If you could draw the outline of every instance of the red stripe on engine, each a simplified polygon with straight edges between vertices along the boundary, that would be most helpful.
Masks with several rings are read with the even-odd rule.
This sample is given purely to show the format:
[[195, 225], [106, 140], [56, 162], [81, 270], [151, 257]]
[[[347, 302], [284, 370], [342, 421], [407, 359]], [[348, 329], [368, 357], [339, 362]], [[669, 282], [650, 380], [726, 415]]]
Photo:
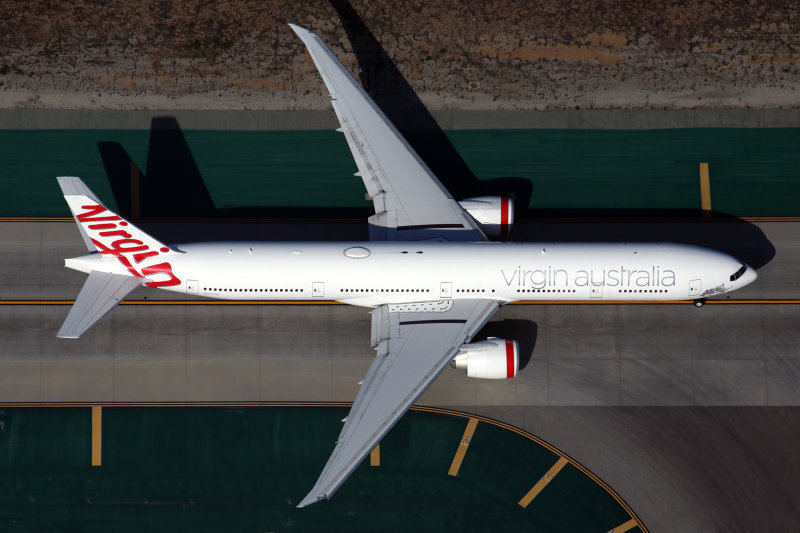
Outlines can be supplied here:
[[501, 235], [505, 237], [508, 233], [509, 213], [509, 207], [508, 205], [509, 199], [504, 197], [505, 198], [501, 198]]
[[507, 379], [515, 377], [515, 359], [514, 354], [513, 341], [509, 340], [506, 340], [506, 351], [507, 373]]

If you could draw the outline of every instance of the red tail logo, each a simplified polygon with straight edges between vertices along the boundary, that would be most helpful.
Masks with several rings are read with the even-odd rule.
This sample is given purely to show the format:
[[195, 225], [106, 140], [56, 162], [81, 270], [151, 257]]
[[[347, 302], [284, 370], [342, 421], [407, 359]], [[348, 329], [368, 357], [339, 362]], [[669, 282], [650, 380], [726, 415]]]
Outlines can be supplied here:
[[[172, 265], [167, 262], [146, 266], [137, 271], [137, 265], [146, 259], [169, 251], [167, 247], [162, 247], [158, 250], [152, 250], [149, 246], [120, 227], [129, 226], [122, 218], [110, 212], [104, 207], [100, 205], [85, 205], [80, 208], [87, 210], [75, 216], [79, 222], [87, 223], [86, 229], [96, 231], [98, 237], [112, 238], [119, 237], [108, 245], [91, 236], [91, 240], [98, 249], [100, 254], [113, 255], [124, 265], [131, 274], [137, 277], [143, 277], [155, 274], [165, 274], [170, 278], [162, 281], [152, 281], [145, 284], [151, 287], [161, 287], [178, 285], [182, 282], [172, 271]], [[97, 216], [107, 212], [106, 216]]]

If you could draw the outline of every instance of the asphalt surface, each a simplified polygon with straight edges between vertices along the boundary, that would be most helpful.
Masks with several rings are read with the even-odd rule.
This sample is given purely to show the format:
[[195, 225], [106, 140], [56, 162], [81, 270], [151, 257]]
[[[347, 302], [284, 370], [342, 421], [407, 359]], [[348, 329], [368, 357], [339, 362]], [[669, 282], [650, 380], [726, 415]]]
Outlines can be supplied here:
[[[519, 339], [525, 366], [516, 380], [504, 382], [476, 381], [448, 368], [418, 403], [455, 408], [488, 416], [520, 426], [565, 451], [613, 486], [652, 530], [703, 531], [798, 530], [800, 410], [800, 304], [728, 303], [695, 308], [690, 305], [512, 305], [504, 307], [481, 333]], [[369, 347], [369, 313], [364, 309], [345, 306], [225, 305], [123, 305], [75, 342], [54, 338], [69, 305], [0, 305], [0, 402], [249, 401], [352, 401], [374, 353]], [[800, 299], [800, 227], [794, 222], [673, 222], [593, 223], [588, 222], [524, 224], [516, 233], [525, 240], [578, 238], [636, 240], [644, 237], [712, 245], [711, 240], [759, 268], [759, 280], [729, 297], [733, 299]], [[0, 296], [3, 300], [45, 301], [74, 299], [85, 276], [63, 268], [63, 258], [86, 253], [72, 222], [8, 222], [0, 224]], [[265, 239], [355, 239], [363, 237], [363, 224], [219, 224], [151, 224], [147, 229], [168, 242], [236, 237]], [[166, 299], [172, 295], [143, 288], [133, 299]]]

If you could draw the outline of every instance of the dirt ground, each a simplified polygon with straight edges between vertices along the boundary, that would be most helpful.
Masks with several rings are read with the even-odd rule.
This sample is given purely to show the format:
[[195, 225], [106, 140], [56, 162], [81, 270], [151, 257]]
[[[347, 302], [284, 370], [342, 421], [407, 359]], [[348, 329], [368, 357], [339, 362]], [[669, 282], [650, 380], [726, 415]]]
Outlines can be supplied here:
[[294, 22], [316, 31], [371, 91], [397, 93], [400, 106], [404, 97], [399, 85], [413, 92], [431, 109], [556, 109], [587, 108], [800, 107], [800, 4], [792, 1], [687, 0], [661, 3], [648, 0], [542, 0], [535, 2], [504, 0], [459, 3], [443, 0], [390, 1], [342, 0], [299, 2], [288, 0], [142, 0], [138, 2], [73, 0], [5, 0], [0, 3], [0, 107], [142, 109], [330, 109], [323, 85], [301, 43], [285, 23]]

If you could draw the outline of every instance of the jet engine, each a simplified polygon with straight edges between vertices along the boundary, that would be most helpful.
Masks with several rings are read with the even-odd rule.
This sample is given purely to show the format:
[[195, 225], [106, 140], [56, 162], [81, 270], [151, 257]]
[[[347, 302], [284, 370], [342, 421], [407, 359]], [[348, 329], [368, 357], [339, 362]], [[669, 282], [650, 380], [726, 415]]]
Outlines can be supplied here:
[[486, 235], [490, 238], [506, 238], [510, 233], [514, 216], [514, 204], [512, 199], [507, 197], [487, 196], [462, 200], [459, 203], [479, 224]]
[[468, 377], [488, 379], [507, 379], [516, 377], [519, 367], [519, 351], [517, 341], [491, 337], [486, 340], [463, 345], [453, 360], [451, 366], [457, 369], [466, 370]]

